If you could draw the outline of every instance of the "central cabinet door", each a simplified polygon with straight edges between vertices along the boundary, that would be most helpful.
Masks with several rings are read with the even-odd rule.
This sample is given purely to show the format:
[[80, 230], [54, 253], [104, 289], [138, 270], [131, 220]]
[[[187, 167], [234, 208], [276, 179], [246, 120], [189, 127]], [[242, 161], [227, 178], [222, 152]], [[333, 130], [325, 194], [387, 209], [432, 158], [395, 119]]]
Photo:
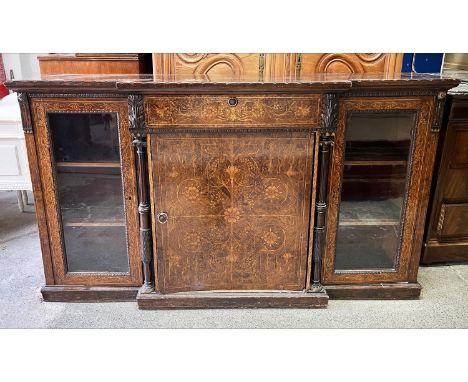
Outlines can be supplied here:
[[163, 293], [203, 290], [304, 290], [310, 272], [309, 241], [310, 212], [314, 175], [314, 153], [316, 149], [314, 133], [309, 131], [246, 129], [200, 130], [187, 133], [187, 130], [161, 129], [149, 138], [151, 167], [150, 171], [156, 246], [156, 289]]

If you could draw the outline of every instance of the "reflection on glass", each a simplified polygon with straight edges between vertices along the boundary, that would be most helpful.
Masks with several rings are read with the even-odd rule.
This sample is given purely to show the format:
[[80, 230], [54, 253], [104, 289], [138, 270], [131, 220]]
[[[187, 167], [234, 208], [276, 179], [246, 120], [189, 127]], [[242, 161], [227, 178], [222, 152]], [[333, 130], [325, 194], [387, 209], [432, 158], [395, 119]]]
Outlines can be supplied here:
[[56, 176], [62, 223], [68, 272], [129, 272], [127, 252], [124, 211], [117, 122], [117, 115], [109, 113], [50, 113], [48, 117], [56, 166]]
[[401, 220], [403, 206], [412, 129], [415, 124], [415, 112], [389, 113], [373, 113], [352, 113], [347, 122], [344, 167], [335, 261], [335, 270], [367, 270], [394, 269], [400, 240]]

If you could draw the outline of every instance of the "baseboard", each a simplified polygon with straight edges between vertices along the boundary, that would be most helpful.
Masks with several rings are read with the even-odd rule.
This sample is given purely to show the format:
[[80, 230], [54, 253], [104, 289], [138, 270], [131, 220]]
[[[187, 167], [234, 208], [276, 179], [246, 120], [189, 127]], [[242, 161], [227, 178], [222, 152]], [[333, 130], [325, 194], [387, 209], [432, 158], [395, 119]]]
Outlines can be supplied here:
[[92, 286], [44, 286], [41, 291], [44, 301], [55, 302], [101, 302], [124, 301], [135, 301], [139, 288], [137, 287], [132, 287]]
[[392, 284], [390, 283], [386, 284], [353, 285], [325, 285], [324, 287], [329, 295], [330, 299], [377, 300], [400, 299], [415, 299], [419, 298], [422, 289], [420, 283], [396, 283]]
[[208, 308], [212, 309], [217, 308], [223, 309], [228, 308], [326, 308], [328, 301], [328, 296], [326, 292], [313, 293], [297, 292], [189, 292], [166, 294], [162, 294], [154, 292], [146, 292], [140, 291], [137, 297], [138, 307], [141, 309], [203, 309]]
[[428, 264], [446, 262], [455, 262], [468, 261], [468, 242], [464, 242], [444, 243], [433, 243], [425, 244], [423, 248], [423, 253], [421, 259], [421, 264]]

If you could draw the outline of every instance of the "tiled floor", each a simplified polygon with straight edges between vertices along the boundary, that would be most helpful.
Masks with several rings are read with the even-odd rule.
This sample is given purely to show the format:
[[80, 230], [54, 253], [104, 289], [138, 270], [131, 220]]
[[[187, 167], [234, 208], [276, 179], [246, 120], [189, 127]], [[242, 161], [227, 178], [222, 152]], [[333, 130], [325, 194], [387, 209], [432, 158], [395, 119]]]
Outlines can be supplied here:
[[140, 311], [134, 302], [120, 303], [46, 303], [41, 301], [39, 290], [43, 282], [42, 263], [33, 207], [28, 205], [24, 213], [19, 213], [15, 192], [0, 191], [0, 328], [7, 328], [468, 328], [468, 264], [422, 267], [418, 278], [424, 289], [420, 299], [411, 301], [347, 301], [331, 300], [327, 309], [309, 310], [287, 309], [235, 310], [200, 310]]

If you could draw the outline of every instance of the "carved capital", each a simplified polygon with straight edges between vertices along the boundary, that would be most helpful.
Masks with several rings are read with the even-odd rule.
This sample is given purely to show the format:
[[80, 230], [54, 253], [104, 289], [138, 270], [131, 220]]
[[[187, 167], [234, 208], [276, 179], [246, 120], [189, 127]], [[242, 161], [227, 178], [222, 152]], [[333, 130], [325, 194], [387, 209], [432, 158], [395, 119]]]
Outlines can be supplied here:
[[130, 94], [128, 97], [128, 102], [129, 124], [129, 128], [131, 132], [134, 137], [141, 137], [146, 135], [145, 119], [144, 114], [144, 107], [143, 96], [138, 94]]
[[436, 133], [440, 132], [441, 126], [442, 126], [444, 107], [445, 106], [446, 94], [445, 92], [440, 92], [437, 96], [436, 107], [435, 109], [433, 123], [431, 127], [431, 131]]
[[138, 155], [143, 155], [145, 151], [145, 149], [147, 145], [146, 141], [143, 140], [141, 136], [136, 136], [132, 143], [136, 147], [136, 151]]
[[319, 145], [321, 149], [322, 154], [327, 154], [330, 150], [330, 146], [331, 148], [334, 144], [334, 136], [330, 135], [330, 133], [328, 132], [324, 132], [322, 131], [320, 135], [320, 140]]
[[32, 122], [32, 120], [30, 110], [29, 101], [27, 93], [22, 92], [18, 92], [17, 95], [18, 100], [20, 108], [23, 130], [25, 134], [29, 134], [33, 133]]
[[322, 94], [320, 114], [320, 127], [328, 131], [336, 131], [337, 126], [338, 110], [338, 102], [337, 95], [332, 93]]

